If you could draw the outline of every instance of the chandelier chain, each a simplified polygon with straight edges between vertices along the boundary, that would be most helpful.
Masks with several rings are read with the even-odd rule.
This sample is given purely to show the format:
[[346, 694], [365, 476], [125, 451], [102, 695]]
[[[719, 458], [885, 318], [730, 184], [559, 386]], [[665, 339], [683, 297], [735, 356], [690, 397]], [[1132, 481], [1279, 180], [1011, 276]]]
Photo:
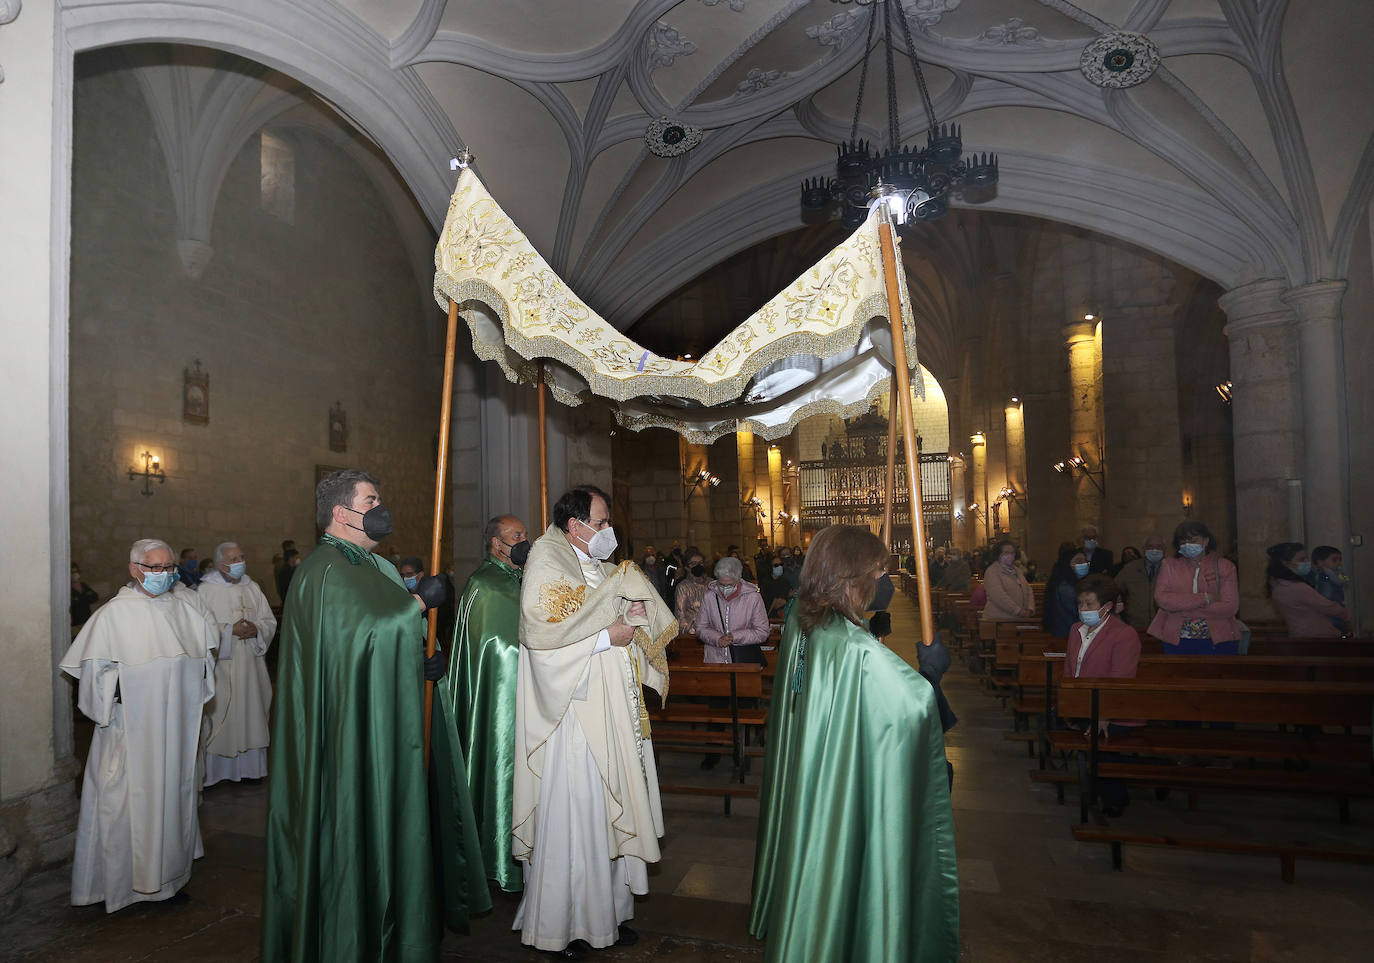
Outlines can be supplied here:
[[937, 123], [932, 102], [913, 41], [907, 17], [901, 1], [897, 0], [895, 4], [903, 33], [903, 39], [912, 62], [913, 70], [927, 117], [930, 130], [933, 136]]
[[[884, 11], [884, 42], [886, 65], [886, 82], [888, 93], [888, 109], [889, 149], [896, 151], [900, 146], [898, 111], [895, 93], [895, 72], [891, 32], [890, 13]], [[896, 0], [895, 5], [900, 7], [900, 0]], [[893, 4], [884, 4], [885, 8]]]
[[850, 141], [853, 142], [857, 139], [857, 135], [866, 84], [866, 80], [872, 48], [872, 42], [876, 17], [876, 5], [871, 10], [867, 29], [864, 52], [855, 111], [850, 133]]

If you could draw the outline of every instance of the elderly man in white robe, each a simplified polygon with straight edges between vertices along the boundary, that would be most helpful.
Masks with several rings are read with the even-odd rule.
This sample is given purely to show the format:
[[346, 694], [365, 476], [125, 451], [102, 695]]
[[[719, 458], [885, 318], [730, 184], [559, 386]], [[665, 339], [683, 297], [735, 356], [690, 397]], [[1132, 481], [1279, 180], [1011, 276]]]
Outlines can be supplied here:
[[237, 542], [223, 542], [214, 550], [214, 568], [202, 578], [197, 593], [219, 633], [218, 660], [215, 672], [215, 697], [207, 707], [209, 730], [206, 748], [204, 785], [208, 787], [218, 782], [265, 778], [267, 771], [267, 747], [270, 741], [269, 719], [272, 691], [265, 657], [278, 625], [264, 592], [246, 573], [246, 557]]
[[566, 493], [553, 508], [554, 523], [531, 547], [522, 582], [512, 821], [513, 856], [526, 864], [524, 894], [514, 922], [523, 943], [568, 958], [582, 958], [592, 948], [635, 943], [639, 937], [624, 922], [634, 916], [633, 896], [648, 892], [646, 863], [659, 860], [663, 824], [657, 777], [640, 684], [667, 693], [666, 645], [677, 635], [677, 621], [655, 588], [634, 564], [606, 565], [615, 547], [608, 496], [586, 485]]
[[196, 759], [203, 705], [214, 695], [213, 655], [219, 634], [195, 608], [170, 593], [177, 571], [174, 551], [164, 541], [143, 538], [131, 547], [129, 570], [134, 581], [93, 614], [60, 662], [61, 669], [78, 679], [78, 707], [96, 724], [84, 774], [76, 839], [71, 900], [74, 906], [103, 902], [109, 913], [135, 902], [164, 900], [174, 895], [190, 880], [193, 859], [203, 855], [197, 812]]

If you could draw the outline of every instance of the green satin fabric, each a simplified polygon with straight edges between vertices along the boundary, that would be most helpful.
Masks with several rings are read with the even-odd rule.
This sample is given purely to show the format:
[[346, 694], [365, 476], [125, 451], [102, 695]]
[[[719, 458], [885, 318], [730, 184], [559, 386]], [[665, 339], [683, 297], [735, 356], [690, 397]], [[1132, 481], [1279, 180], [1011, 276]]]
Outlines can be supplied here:
[[449, 715], [456, 723], [456, 731], [467, 765], [467, 776], [486, 875], [508, 893], [523, 890], [522, 865], [512, 857], [512, 824], [515, 735], [515, 707], [518, 675], [520, 574], [515, 568], [489, 556], [470, 576], [458, 606], [449, 673], [440, 686]]
[[[271, 749], [266, 871], [262, 921], [263, 961], [435, 961], [444, 923], [465, 929], [468, 912], [484, 911], [491, 904], [480, 872], [470, 810], [458, 747], [438, 738], [433, 746], [435, 793], [428, 792], [424, 755], [423, 622], [393, 565], [327, 534], [296, 571], [283, 613]], [[439, 874], [434, 873], [436, 847], [441, 854]]]
[[864, 629], [838, 617], [807, 637], [798, 693], [793, 691], [800, 646], [799, 613], [793, 612], [785, 625], [769, 718], [750, 924], [752, 934], [767, 941], [765, 957], [769, 962], [842, 961], [849, 963], [943, 963], [958, 959], [959, 925], [957, 866], [941, 724], [930, 684]]

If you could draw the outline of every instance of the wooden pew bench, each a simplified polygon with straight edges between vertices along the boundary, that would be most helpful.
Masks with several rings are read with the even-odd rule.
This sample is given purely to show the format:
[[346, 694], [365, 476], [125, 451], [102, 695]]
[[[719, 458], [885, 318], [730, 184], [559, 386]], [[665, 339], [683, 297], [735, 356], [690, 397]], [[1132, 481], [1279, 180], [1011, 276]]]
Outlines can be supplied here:
[[[1189, 790], [1275, 791], [1332, 795], [1340, 800], [1342, 820], [1348, 819], [1348, 799], [1353, 796], [1374, 796], [1374, 778], [1367, 767], [1330, 770], [1227, 769], [1098, 761], [1101, 747], [1097, 726], [1100, 719], [1176, 720], [1276, 727], [1280, 725], [1368, 727], [1374, 707], [1374, 682], [1314, 682], [1279, 679], [1184, 678], [1176, 675], [1168, 678], [1104, 679], [1061, 679], [1056, 694], [1061, 717], [1087, 719], [1091, 729], [1087, 742], [1087, 788], [1080, 797], [1080, 822], [1086, 823], [1098, 776]], [[1311, 735], [1309, 744], [1292, 738], [1295, 734], [1229, 730], [1193, 730], [1193, 745], [1210, 744], [1224, 750], [1228, 744], [1256, 759], [1260, 744], [1270, 747], [1264, 758], [1303, 760], [1303, 747], [1330, 742], [1332, 758], [1356, 758], [1351, 742], [1363, 743], [1365, 761], [1370, 759], [1370, 736]], [[1040, 772], [1032, 772], [1032, 780], [1063, 783]], [[1141, 733], [1134, 738], [1148, 740], [1154, 737]], [[1115, 752], [1123, 740], [1107, 746]], [[1284, 756], [1285, 747], [1295, 754]], [[1176, 732], [1160, 739], [1176, 738]]]
[[1295, 864], [1298, 859], [1374, 865], [1374, 850], [1329, 846], [1317, 846], [1301, 843], [1278, 843], [1130, 831], [1109, 827], [1085, 826], [1073, 826], [1073, 836], [1077, 841], [1109, 843], [1111, 847], [1113, 869], [1123, 870], [1123, 848], [1125, 844], [1256, 855], [1277, 856], [1280, 861], [1281, 878], [1287, 883], [1295, 882]]
[[[724, 786], [704, 786], [674, 783], [660, 783], [660, 793], [670, 793], [723, 796], [725, 814], [729, 814], [732, 797], [758, 797], [758, 786], [746, 785], [748, 730], [765, 726], [767, 719], [763, 687], [763, 666], [756, 664], [692, 664], [677, 662], [670, 665], [670, 694], [666, 705], [653, 706], [656, 700], [652, 693], [647, 693], [654, 752], [701, 752], [729, 746], [734, 769], [731, 783]], [[711, 706], [709, 699], [725, 699], [725, 706]], [[753, 700], [753, 706], [741, 705], [742, 700]]]

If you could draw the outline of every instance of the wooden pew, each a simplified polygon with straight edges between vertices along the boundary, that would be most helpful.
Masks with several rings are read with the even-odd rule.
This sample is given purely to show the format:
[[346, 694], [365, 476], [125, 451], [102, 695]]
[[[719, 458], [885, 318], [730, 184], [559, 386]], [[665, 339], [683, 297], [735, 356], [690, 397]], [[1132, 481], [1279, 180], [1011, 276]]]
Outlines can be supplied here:
[[[655, 752], [707, 752], [713, 747], [729, 747], [734, 768], [732, 782], [722, 787], [661, 782], [660, 793], [721, 795], [726, 815], [730, 814], [732, 797], [758, 797], [758, 786], [746, 785], [747, 760], [746, 735], [750, 728], [766, 726], [767, 715], [763, 665], [751, 663], [703, 664], [701, 643], [693, 635], [680, 635], [670, 646], [670, 694], [666, 705], [658, 704], [653, 692], [645, 692]], [[726, 706], [712, 706], [707, 699], [726, 699]], [[741, 706], [741, 700], [753, 700], [753, 707]], [[720, 730], [711, 730], [712, 725], [725, 726]]]
[[[1275, 679], [1172, 678], [1101, 679], [1061, 679], [1056, 692], [1060, 716], [1089, 719], [1090, 733], [1087, 739], [1087, 786], [1080, 799], [1080, 822], [1086, 823], [1098, 775], [1183, 789], [1264, 790], [1335, 795], [1340, 800], [1342, 821], [1348, 820], [1348, 797], [1374, 795], [1374, 778], [1367, 772], [1338, 772], [1217, 769], [1193, 767], [1166, 767], [1127, 763], [1099, 763], [1100, 743], [1098, 724], [1102, 718], [1240, 723], [1245, 724], [1368, 727], [1374, 707], [1374, 682], [1315, 682]], [[1042, 772], [1032, 772], [1032, 780], [1049, 781]], [[1363, 736], [1366, 760], [1369, 756], [1369, 736]], [[1252, 736], [1267, 738], [1267, 733], [1248, 733]], [[1222, 739], [1244, 738], [1233, 735]]]

